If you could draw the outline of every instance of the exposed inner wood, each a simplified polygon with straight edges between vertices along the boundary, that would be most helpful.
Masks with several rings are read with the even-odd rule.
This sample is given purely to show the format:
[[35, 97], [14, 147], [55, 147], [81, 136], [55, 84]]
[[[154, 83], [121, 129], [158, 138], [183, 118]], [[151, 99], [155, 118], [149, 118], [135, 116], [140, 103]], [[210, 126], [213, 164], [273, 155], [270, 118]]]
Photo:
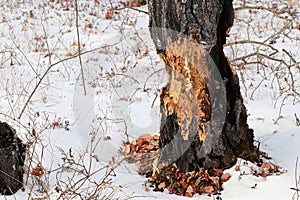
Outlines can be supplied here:
[[172, 115], [176, 111], [178, 119], [178, 123], [182, 129], [181, 134], [184, 140], [188, 140], [189, 136], [189, 127], [193, 117], [199, 118], [198, 130], [198, 134], [200, 138], [200, 141], [204, 141], [206, 134], [204, 123], [210, 120], [211, 106], [210, 97], [205, 82], [204, 78], [209, 79], [210, 73], [207, 69], [207, 65], [205, 52], [202, 46], [196, 43], [191, 42], [186, 38], [182, 38], [174, 42], [169, 38], [166, 51], [166, 58], [161, 54], [168, 72], [168, 84], [162, 90], [161, 98], [163, 99], [166, 115]]

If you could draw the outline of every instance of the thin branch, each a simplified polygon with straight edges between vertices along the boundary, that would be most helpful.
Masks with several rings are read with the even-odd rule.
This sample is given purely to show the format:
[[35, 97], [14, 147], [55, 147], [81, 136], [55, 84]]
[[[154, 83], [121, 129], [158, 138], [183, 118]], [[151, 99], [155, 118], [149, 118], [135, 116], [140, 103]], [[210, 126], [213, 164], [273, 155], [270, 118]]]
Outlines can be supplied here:
[[296, 186], [297, 196], [297, 200], [299, 199], [299, 195], [298, 192], [300, 191], [298, 187], [298, 176], [297, 172], [298, 164], [298, 159], [300, 158], [297, 157], [295, 169], [295, 178]]
[[294, 113], [295, 118], [296, 122], [296, 126], [300, 126], [300, 122], [299, 118], [298, 118], [296, 113]]
[[[296, 190], [294, 191], [300, 192], [300, 189], [294, 188], [289, 188], [292, 190]], [[297, 198], [298, 200], [298, 197]]]
[[263, 43], [258, 41], [248, 40], [240, 40], [242, 41], [237, 41], [231, 42], [227, 44], [224, 45], [225, 47], [228, 46], [240, 44], [255, 44], [268, 47], [272, 49], [274, 52], [269, 55], [270, 56], [271, 56], [279, 52], [278, 49], [277, 49], [272, 46], [268, 44]]
[[[11, 35], [11, 40], [16, 48], [17, 48], [24, 57], [27, 62], [31, 68], [32, 70], [39, 79], [39, 76], [37, 72], [34, 68], [32, 64], [28, 58], [25, 54], [21, 49], [22, 48], [18, 46], [15, 41], [12, 37]], [[11, 32], [10, 34], [12, 34]]]
[[235, 62], [239, 60], [241, 60], [245, 62], [245, 59], [256, 56], [260, 56], [266, 58], [270, 60], [276, 61], [281, 63], [288, 67], [290, 66], [294, 66], [292, 65], [287, 64], [284, 60], [276, 58], [266, 55], [262, 53], [256, 52], [253, 53], [247, 54], [247, 55], [232, 59], [231, 62]]
[[[272, 8], [270, 8], [262, 6], [241, 6], [243, 7], [238, 7], [233, 10], [238, 11], [247, 9], [252, 10], [262, 10], [267, 11], [271, 13], [275, 16], [281, 19], [286, 20], [288, 20], [283, 16], [281, 16], [279, 15], [284, 13], [280, 13], [276, 11]], [[292, 17], [291, 14], [290, 16]], [[289, 12], [288, 14], [290, 14]]]
[[146, 86], [149, 79], [154, 75], [159, 72], [164, 70], [164, 68], [162, 68], [160, 69], [155, 71], [146, 78], [143, 88], [144, 92], [146, 90]]
[[273, 119], [274, 124], [278, 124], [278, 121], [284, 117], [281, 115], [283, 106], [285, 106], [284, 102], [285, 102], [288, 97], [289, 96], [286, 96], [282, 99], [281, 104], [279, 109], [278, 118], [277, 119]]
[[144, 10], [137, 9], [133, 7], [123, 7], [121, 8], [115, 8], [112, 10], [120, 10], [129, 9], [142, 13], [149, 15], [150, 14], [146, 11], [142, 11]]
[[[42, 77], [41, 76], [38, 82], [28, 98], [25, 104], [22, 109], [20, 114], [18, 118], [19, 119], [21, 118], [24, 112], [32, 97], [42, 82], [43, 80], [52, 68], [57, 65], [68, 60], [70, 60], [78, 57], [78, 53], [77, 55], [72, 56], [58, 61], [50, 65], [45, 72]], [[99, 48], [92, 49], [88, 51], [82, 52], [81, 55], [93, 52], [102, 48], [104, 47], [99, 47]], [[105, 47], [107, 46], [103, 46]]]
[[84, 73], [83, 68], [81, 56], [81, 49], [79, 28], [79, 19], [78, 8], [78, 4], [77, 0], [75, 0], [75, 5], [76, 21], [76, 27], [77, 35], [78, 51], [78, 56], [80, 64], [81, 73], [83, 85], [84, 93], [85, 96], [87, 94], [86, 89], [85, 81], [84, 77]]

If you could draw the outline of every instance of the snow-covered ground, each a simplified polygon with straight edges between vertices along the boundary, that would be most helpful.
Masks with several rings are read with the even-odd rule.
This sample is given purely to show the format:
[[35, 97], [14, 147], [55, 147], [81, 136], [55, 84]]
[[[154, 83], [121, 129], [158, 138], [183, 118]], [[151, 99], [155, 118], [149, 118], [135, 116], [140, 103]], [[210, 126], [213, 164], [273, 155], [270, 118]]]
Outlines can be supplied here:
[[[78, 0], [78, 27], [80, 39], [79, 44], [76, 29], [76, 15], [74, 2], [69, 2], [69, 10], [66, 9], [66, 2], [25, 0], [20, 2], [12, 0], [0, 2], [0, 73], [2, 81], [0, 85], [0, 120], [9, 122], [16, 130], [28, 147], [26, 167], [25, 189], [10, 197], [0, 195], [0, 199], [28, 199], [36, 197], [43, 199], [87, 199], [92, 195], [110, 199], [179, 199], [188, 198], [159, 192], [147, 191], [145, 184], [146, 179], [138, 175], [136, 166], [124, 162], [118, 152], [124, 141], [135, 139], [146, 133], [157, 134], [159, 129], [159, 90], [165, 83], [164, 66], [156, 53], [148, 31], [148, 15], [131, 9], [121, 9], [125, 7], [117, 1], [106, 1]], [[296, 117], [300, 118], [300, 81], [300, 5], [298, 1], [248, 1], [234, 1], [237, 10], [235, 26], [231, 30], [225, 50], [240, 77], [242, 92], [249, 115], [248, 122], [254, 130], [256, 142], [260, 144], [260, 149], [268, 153], [274, 163], [282, 167], [285, 173], [264, 178], [240, 174], [249, 171], [249, 166], [239, 159], [240, 171], [235, 171], [234, 167], [228, 170], [232, 176], [230, 180], [224, 184], [224, 190], [220, 196], [224, 200], [270, 199], [275, 200], [292, 199], [296, 188], [300, 178], [295, 176], [295, 169], [300, 175], [300, 164], [296, 167], [297, 158], [300, 157], [300, 127], [296, 122]], [[38, 165], [43, 167], [43, 176], [37, 177], [30, 174]], [[78, 56], [78, 43], [81, 47], [82, 66], [85, 84], [83, 84], [80, 62]], [[194, 195], [194, 199], [216, 199], [218, 196]], [[111, 5], [119, 8], [110, 13]], [[262, 7], [250, 11], [249, 7]], [[147, 7], [139, 7], [143, 11], [147, 11]], [[83, 94], [86, 85], [87, 95]], [[251, 53], [253, 57], [245, 57]]]

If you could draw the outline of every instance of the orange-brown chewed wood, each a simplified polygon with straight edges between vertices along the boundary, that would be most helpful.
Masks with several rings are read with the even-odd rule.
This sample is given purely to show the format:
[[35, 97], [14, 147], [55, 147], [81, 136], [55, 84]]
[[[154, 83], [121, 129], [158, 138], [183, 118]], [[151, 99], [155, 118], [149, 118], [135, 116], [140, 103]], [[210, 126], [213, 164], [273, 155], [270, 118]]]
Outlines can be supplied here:
[[192, 121], [192, 118], [195, 117], [199, 119], [198, 130], [198, 134], [201, 141], [204, 141], [206, 137], [206, 133], [204, 123], [210, 120], [211, 108], [210, 98], [207, 87], [204, 80], [209, 80], [210, 76], [207, 65], [205, 52], [201, 44], [191, 41], [186, 38], [182, 38], [174, 42], [172, 42], [169, 38], [166, 50], [166, 56], [160, 55], [165, 64], [168, 76], [168, 83], [162, 90], [161, 97], [163, 98], [166, 115], [170, 115], [176, 111], [178, 122], [182, 129], [182, 136], [184, 140], [188, 140], [189, 136], [189, 127]]

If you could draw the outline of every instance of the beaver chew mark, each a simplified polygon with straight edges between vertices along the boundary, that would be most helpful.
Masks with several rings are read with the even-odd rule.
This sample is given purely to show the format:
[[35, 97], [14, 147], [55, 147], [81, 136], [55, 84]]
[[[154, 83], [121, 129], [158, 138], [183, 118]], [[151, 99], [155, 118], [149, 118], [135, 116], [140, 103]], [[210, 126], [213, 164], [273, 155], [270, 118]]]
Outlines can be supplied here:
[[188, 140], [189, 136], [189, 128], [193, 117], [199, 118], [198, 134], [201, 141], [204, 141], [206, 137], [206, 131], [205, 133], [204, 123], [210, 120], [211, 112], [211, 105], [210, 98], [207, 87], [204, 80], [209, 80], [209, 73], [207, 70], [207, 65], [205, 52], [202, 45], [188, 41], [185, 37], [174, 42], [169, 39], [166, 51], [166, 57], [162, 56], [166, 67], [170, 67], [172, 69], [167, 69], [168, 73], [168, 84], [163, 88], [162, 93], [166, 115], [171, 115], [175, 110], [178, 118], [178, 123], [182, 129], [181, 133], [184, 140]]

